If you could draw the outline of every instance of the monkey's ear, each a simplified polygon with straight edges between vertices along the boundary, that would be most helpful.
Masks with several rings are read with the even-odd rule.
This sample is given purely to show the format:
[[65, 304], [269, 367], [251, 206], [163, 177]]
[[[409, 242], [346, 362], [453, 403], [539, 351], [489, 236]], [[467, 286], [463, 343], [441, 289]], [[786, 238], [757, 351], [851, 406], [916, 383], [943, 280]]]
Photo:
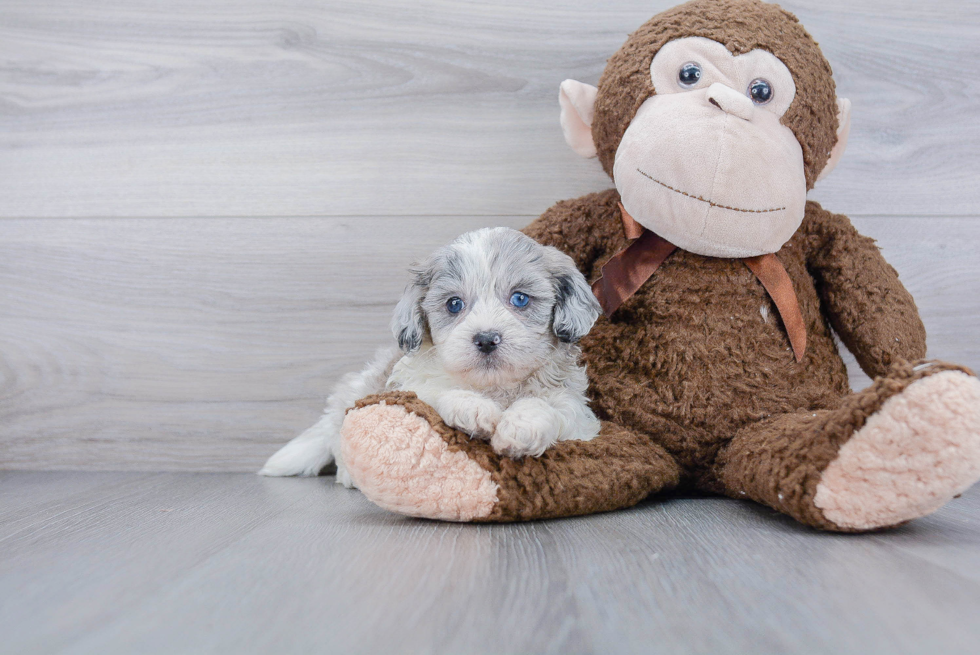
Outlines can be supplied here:
[[566, 142], [579, 155], [588, 158], [597, 157], [597, 150], [592, 137], [591, 127], [594, 115], [594, 107], [598, 88], [570, 79], [565, 81], [560, 85], [559, 102], [561, 109], [560, 121]]
[[821, 180], [828, 175], [836, 166], [843, 154], [847, 144], [850, 129], [851, 109], [851, 102], [845, 98], [840, 98], [837, 100], [838, 106], [838, 121], [837, 140], [826, 165], [818, 176], [817, 181]]

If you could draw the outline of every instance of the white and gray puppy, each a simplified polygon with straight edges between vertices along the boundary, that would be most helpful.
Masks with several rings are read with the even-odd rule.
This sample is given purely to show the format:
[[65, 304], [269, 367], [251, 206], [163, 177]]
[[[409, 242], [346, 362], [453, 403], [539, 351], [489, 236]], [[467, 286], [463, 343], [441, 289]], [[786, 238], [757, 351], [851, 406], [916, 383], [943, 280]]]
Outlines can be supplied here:
[[599, 423], [586, 401], [587, 378], [576, 342], [590, 331], [601, 310], [585, 278], [567, 255], [508, 228], [487, 228], [462, 235], [413, 269], [414, 278], [396, 307], [391, 327], [401, 352], [394, 347], [381, 349], [363, 371], [345, 376], [334, 389], [321, 420], [274, 454], [259, 473], [272, 476], [316, 475], [333, 460], [337, 464], [337, 481], [352, 487], [340, 454], [340, 429], [346, 410], [362, 397], [385, 390], [409, 390], [433, 407], [447, 424], [478, 438], [489, 440], [494, 451], [513, 457], [538, 456], [558, 440], [589, 440], [599, 433]]

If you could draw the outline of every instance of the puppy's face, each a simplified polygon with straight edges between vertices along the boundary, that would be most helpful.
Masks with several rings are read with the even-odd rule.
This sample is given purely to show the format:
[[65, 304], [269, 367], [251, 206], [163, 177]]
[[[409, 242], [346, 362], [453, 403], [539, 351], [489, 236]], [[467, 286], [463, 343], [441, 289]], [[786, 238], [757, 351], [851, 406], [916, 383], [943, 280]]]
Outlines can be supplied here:
[[553, 248], [542, 246], [519, 232], [506, 228], [489, 228], [465, 234], [437, 252], [415, 271], [416, 279], [397, 306], [392, 328], [403, 350], [410, 352], [420, 347], [424, 339], [430, 338], [445, 370], [461, 381], [478, 388], [510, 386], [526, 378], [548, 360], [557, 341], [575, 342], [590, 330], [600, 310], [590, 288], [569, 257]]

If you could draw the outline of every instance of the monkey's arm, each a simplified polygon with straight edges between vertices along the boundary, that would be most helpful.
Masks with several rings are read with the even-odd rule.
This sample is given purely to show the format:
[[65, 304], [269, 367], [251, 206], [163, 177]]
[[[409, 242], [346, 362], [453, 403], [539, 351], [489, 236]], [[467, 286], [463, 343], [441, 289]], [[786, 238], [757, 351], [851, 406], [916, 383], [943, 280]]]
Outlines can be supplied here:
[[926, 335], [913, 298], [900, 282], [896, 270], [886, 262], [873, 240], [858, 233], [846, 216], [829, 213], [813, 201], [807, 203], [803, 227], [807, 240], [807, 266], [815, 281], [824, 311], [843, 342], [855, 356], [863, 371], [872, 377], [884, 374], [892, 362], [898, 359], [910, 361], [923, 358], [926, 352]]
[[578, 268], [591, 281], [594, 266], [599, 258], [606, 258], [626, 246], [620, 211], [618, 204], [620, 197], [615, 188], [605, 191], [586, 195], [575, 199], [560, 201], [547, 210], [537, 219], [522, 230], [526, 234], [542, 244], [555, 247], [572, 257]]

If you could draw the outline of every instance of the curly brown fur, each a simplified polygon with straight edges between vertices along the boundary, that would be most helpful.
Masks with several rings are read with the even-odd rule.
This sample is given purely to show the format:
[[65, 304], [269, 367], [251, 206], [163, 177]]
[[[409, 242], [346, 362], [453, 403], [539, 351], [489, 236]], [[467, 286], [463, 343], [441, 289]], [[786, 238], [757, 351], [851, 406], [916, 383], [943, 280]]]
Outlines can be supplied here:
[[[602, 317], [581, 345], [589, 373], [594, 408], [600, 417], [648, 435], [650, 423], [664, 417], [687, 429], [655, 438], [679, 461], [690, 481], [705, 478], [719, 448], [746, 425], [780, 413], [835, 407], [849, 392], [847, 374], [830, 329], [833, 322], [871, 376], [879, 374], [893, 361], [921, 359], [925, 354], [925, 333], [912, 299], [870, 239], [859, 237], [845, 216], [832, 214], [810, 201], [801, 229], [777, 254], [792, 279], [807, 328], [808, 346], [803, 362], [796, 362], [775, 308], [762, 285], [739, 260], [706, 257], [683, 251], [673, 254], [644, 286], [609, 318]], [[612, 190], [556, 205], [524, 230], [535, 239], [568, 251], [589, 279], [597, 277], [604, 261], [627, 245], [618, 218], [618, 193]], [[864, 324], [873, 306], [874, 326]], [[864, 308], [863, 315], [848, 309]]]

